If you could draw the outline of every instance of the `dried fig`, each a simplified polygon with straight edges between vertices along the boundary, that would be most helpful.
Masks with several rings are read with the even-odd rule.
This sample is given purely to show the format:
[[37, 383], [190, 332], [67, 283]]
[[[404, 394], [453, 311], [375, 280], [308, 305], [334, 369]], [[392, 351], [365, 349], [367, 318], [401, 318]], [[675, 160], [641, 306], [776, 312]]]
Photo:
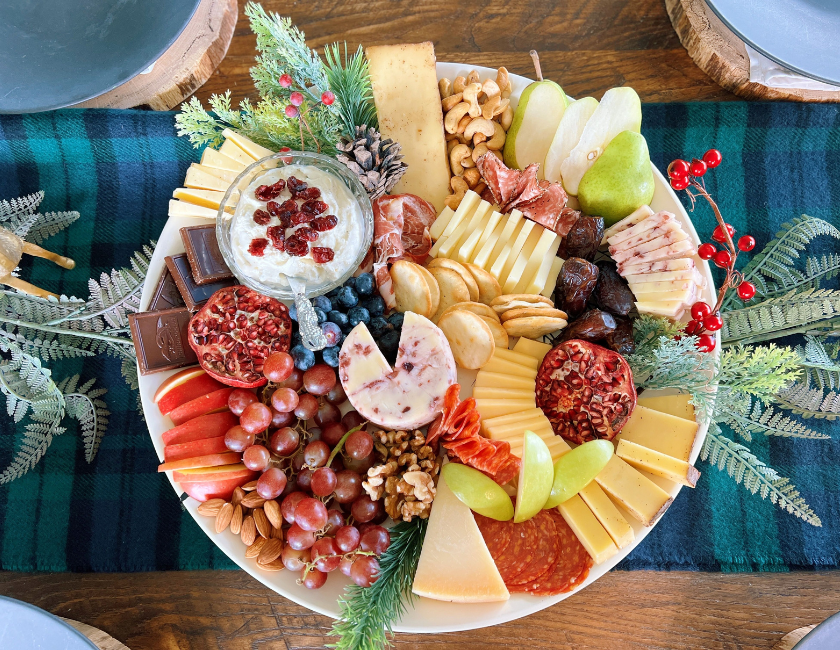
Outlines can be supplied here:
[[604, 236], [604, 221], [602, 217], [582, 216], [574, 222], [566, 237], [563, 240], [558, 251], [558, 255], [563, 258], [578, 257], [592, 262]]
[[606, 342], [608, 347], [623, 356], [629, 355], [635, 353], [635, 342], [633, 330], [633, 324], [631, 320], [618, 318], [616, 319], [616, 327], [614, 331], [606, 336]]
[[604, 339], [616, 329], [616, 320], [613, 315], [598, 309], [591, 309], [569, 324], [563, 331], [562, 340], [580, 339], [592, 342], [597, 342]]
[[571, 257], [566, 260], [561, 270], [558, 285], [558, 300], [563, 306], [563, 310], [567, 312], [573, 319], [583, 312], [587, 301], [595, 288], [599, 274], [599, 268], [590, 262], [581, 258]]
[[598, 307], [615, 315], [622, 316], [627, 316], [633, 307], [635, 298], [627, 283], [617, 272], [614, 265], [602, 262], [597, 265], [600, 272], [593, 296]]

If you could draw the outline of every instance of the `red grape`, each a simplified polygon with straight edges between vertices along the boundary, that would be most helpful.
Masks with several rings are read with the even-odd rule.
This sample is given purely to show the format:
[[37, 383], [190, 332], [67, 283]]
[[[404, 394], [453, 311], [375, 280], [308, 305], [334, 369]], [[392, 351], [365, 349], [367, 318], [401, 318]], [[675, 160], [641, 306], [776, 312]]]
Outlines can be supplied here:
[[226, 432], [224, 440], [227, 448], [232, 451], [241, 452], [245, 450], [254, 443], [255, 437], [254, 433], [249, 432], [239, 425], [235, 425]]
[[338, 528], [335, 535], [335, 539], [337, 547], [342, 553], [348, 553], [357, 549], [360, 543], [360, 534], [358, 529], [353, 526], [343, 526]]
[[352, 576], [351, 575], [352, 566], [354, 559], [346, 556], [341, 559], [339, 566], [339, 569], [341, 573], [348, 577]]
[[258, 401], [257, 395], [248, 389], [239, 388], [232, 391], [228, 399], [228, 406], [231, 412], [238, 416], [241, 415], [245, 408], [252, 403]]
[[316, 570], [326, 573], [336, 570], [339, 566], [341, 558], [334, 539], [330, 537], [322, 537], [316, 541], [311, 550], [311, 555], [315, 563]]
[[303, 385], [303, 372], [295, 367], [288, 378], [278, 383], [278, 387], [290, 388], [293, 390], [297, 391], [301, 389]]
[[290, 524], [295, 523], [294, 512], [298, 504], [303, 499], [308, 497], [304, 492], [297, 491], [292, 493], [285, 497], [281, 504], [281, 513], [285, 521]]
[[311, 493], [311, 483], [313, 472], [311, 469], [306, 468], [300, 470], [297, 475], [297, 479], [298, 485], [300, 489]]
[[282, 413], [272, 408], [272, 415], [271, 428], [281, 428], [290, 425], [296, 418], [293, 412], [286, 413]]
[[295, 510], [295, 525], [306, 531], [317, 531], [323, 528], [327, 524], [328, 514], [326, 506], [320, 501], [314, 498], [308, 497], [299, 502]]
[[343, 512], [337, 508], [328, 509], [328, 522], [324, 530], [326, 535], [333, 535], [336, 530], [345, 524], [345, 517]]
[[353, 581], [358, 585], [362, 587], [368, 587], [375, 583], [379, 576], [379, 562], [375, 557], [369, 556], [359, 556], [353, 563], [350, 576]]
[[360, 475], [353, 471], [347, 470], [343, 470], [336, 473], [336, 484], [334, 489], [336, 501], [341, 504], [353, 503], [362, 493], [362, 480]]
[[271, 382], [278, 383], [287, 379], [291, 374], [294, 369], [294, 362], [291, 356], [285, 352], [276, 352], [269, 355], [264, 362], [263, 371], [264, 376]]
[[346, 394], [340, 382], [337, 382], [335, 385], [325, 396], [326, 401], [335, 405], [342, 405], [347, 399]]
[[336, 474], [332, 469], [325, 467], [317, 468], [313, 473], [310, 485], [312, 491], [316, 496], [325, 497], [331, 494], [335, 488], [337, 483]]
[[323, 427], [326, 424], [341, 421], [341, 413], [337, 406], [328, 402], [324, 402], [319, 408], [314, 417], [315, 422], [319, 427]]
[[240, 417], [240, 425], [247, 431], [254, 434], [259, 433], [267, 429], [272, 420], [272, 412], [267, 406], [259, 402], [254, 402], [245, 408]]
[[290, 388], [279, 388], [272, 393], [271, 402], [272, 407], [277, 411], [286, 413], [293, 412], [299, 402], [299, 396], [296, 391], [295, 391]]
[[330, 450], [327, 444], [321, 440], [309, 442], [304, 449], [304, 460], [306, 465], [311, 469], [323, 467], [326, 463], [330, 454]]
[[283, 457], [291, 455], [294, 451], [298, 449], [300, 442], [300, 436], [297, 430], [288, 427], [284, 427], [275, 431], [271, 436], [268, 443], [271, 450], [277, 455]]
[[377, 515], [382, 508], [381, 501], [373, 501], [367, 494], [363, 494], [351, 505], [351, 514], [357, 522], [364, 523], [372, 521]]
[[331, 462], [329, 466], [333, 471], [338, 472], [344, 470], [344, 464], [342, 459], [343, 457], [338, 453]]
[[319, 589], [324, 585], [328, 577], [327, 573], [315, 569], [309, 571], [303, 579], [303, 585], [309, 589]]
[[347, 428], [340, 422], [330, 422], [324, 426], [321, 435], [321, 440], [331, 447], [335, 447], [347, 431]]
[[344, 461], [345, 468], [358, 473], [361, 475], [366, 475], [368, 470], [375, 464], [374, 454], [370, 454], [370, 455], [360, 460], [356, 460], [351, 458], [345, 458]]
[[366, 419], [360, 415], [357, 411], [351, 410], [344, 415], [342, 419], [342, 423], [346, 426], [348, 430], [352, 429], [364, 423]]
[[337, 379], [335, 370], [327, 364], [321, 363], [315, 365], [304, 373], [303, 378], [303, 385], [308, 392], [314, 395], [326, 395], [335, 386]]
[[381, 556], [390, 545], [390, 536], [387, 530], [379, 525], [368, 528], [362, 536], [361, 534], [360, 544], [363, 551], [373, 551], [377, 556]]
[[286, 544], [281, 554], [281, 559], [287, 570], [294, 571], [301, 571], [305, 568], [305, 564], [309, 563], [311, 559], [311, 554], [309, 549], [303, 549], [297, 550]]
[[287, 542], [290, 547], [295, 550], [302, 550], [311, 548], [315, 541], [314, 535], [311, 531], [307, 531], [303, 529], [296, 523], [290, 527], [286, 533]]
[[254, 471], [263, 471], [268, 467], [270, 460], [270, 454], [267, 448], [262, 445], [253, 445], [245, 450], [242, 461], [247, 468]]
[[368, 456], [373, 451], [373, 440], [371, 435], [365, 431], [359, 431], [352, 433], [345, 442], [344, 447], [345, 452], [352, 458], [356, 460], [361, 460]]
[[287, 481], [285, 473], [278, 468], [274, 467], [263, 472], [257, 482], [256, 490], [259, 495], [267, 500], [276, 498], [282, 493], [286, 485]]
[[309, 394], [303, 394], [299, 396], [299, 402], [297, 406], [294, 410], [294, 414], [299, 418], [305, 420], [313, 419], [318, 410], [319, 406], [317, 398]]

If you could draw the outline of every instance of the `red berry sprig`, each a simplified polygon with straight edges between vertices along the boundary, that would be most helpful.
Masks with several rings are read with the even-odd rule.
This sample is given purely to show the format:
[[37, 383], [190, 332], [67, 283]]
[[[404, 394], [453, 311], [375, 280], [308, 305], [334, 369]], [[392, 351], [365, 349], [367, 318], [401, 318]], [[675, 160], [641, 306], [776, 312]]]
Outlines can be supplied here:
[[716, 340], [712, 333], [720, 330], [723, 325], [720, 309], [728, 290], [735, 288], [741, 300], [750, 300], [755, 296], [756, 288], [752, 283], [744, 280], [742, 274], [734, 269], [739, 251], [747, 252], [752, 250], [756, 244], [755, 239], [749, 235], [740, 236], [736, 247], [733, 241], [735, 229], [724, 221], [717, 204], [708, 193], [701, 179], [709, 170], [718, 167], [722, 160], [722, 154], [717, 149], [709, 149], [701, 159], [693, 158], [690, 163], [681, 159], [674, 160], [668, 167], [668, 177], [673, 190], [686, 190], [694, 208], [697, 196], [703, 197], [711, 206], [718, 223], [711, 236], [712, 240], [723, 246], [721, 250], [712, 242], [702, 243], [698, 248], [698, 255], [701, 259], [713, 261], [715, 265], [726, 271], [726, 277], [718, 292], [717, 301], [714, 307], [702, 301], [695, 302], [691, 309], [691, 319], [684, 328], [685, 334], [697, 336], [697, 348], [702, 351], [711, 352], [715, 349]]
[[[301, 150], [305, 149], [304, 127], [315, 142], [319, 153], [322, 145], [314, 135], [306, 119], [306, 114], [321, 104], [327, 108], [335, 103], [335, 93], [329, 90], [323, 91], [318, 99], [317, 88], [304, 86], [299, 89], [293, 89], [294, 78], [289, 74], [285, 73], [278, 76], [277, 83], [283, 89], [289, 91], [288, 102], [284, 109], [285, 116], [289, 119], [298, 119], [300, 127]], [[310, 106], [302, 111], [302, 107], [308, 94], [311, 100]]]

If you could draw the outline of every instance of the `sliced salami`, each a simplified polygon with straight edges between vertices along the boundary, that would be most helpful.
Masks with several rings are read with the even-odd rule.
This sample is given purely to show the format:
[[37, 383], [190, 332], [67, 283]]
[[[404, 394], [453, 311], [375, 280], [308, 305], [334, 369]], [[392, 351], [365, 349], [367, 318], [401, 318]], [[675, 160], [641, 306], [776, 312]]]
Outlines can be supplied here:
[[506, 549], [496, 561], [497, 568], [506, 585], [524, 570], [535, 554], [533, 543], [535, 539], [535, 527], [532, 519], [521, 523], [512, 525], [511, 540]]
[[510, 543], [514, 525], [512, 521], [499, 521], [474, 513], [475, 520], [483, 537], [492, 558], [496, 562], [502, 555]]
[[552, 509], [548, 512], [553, 521], [560, 548], [559, 558], [551, 573], [547, 573], [523, 587], [523, 591], [539, 596], [548, 596], [568, 592], [580, 585], [586, 578], [593, 563], [591, 558], [568, 525], [559, 513]]
[[555, 567], [557, 559], [560, 553], [560, 546], [557, 542], [557, 537], [552, 517], [545, 511], [540, 511], [531, 521], [534, 525], [532, 529], [533, 538], [529, 541], [529, 547], [534, 551], [531, 559], [521, 572], [511, 580], [506, 582], [507, 586], [513, 590], [519, 587], [524, 591], [524, 586], [533, 582]]

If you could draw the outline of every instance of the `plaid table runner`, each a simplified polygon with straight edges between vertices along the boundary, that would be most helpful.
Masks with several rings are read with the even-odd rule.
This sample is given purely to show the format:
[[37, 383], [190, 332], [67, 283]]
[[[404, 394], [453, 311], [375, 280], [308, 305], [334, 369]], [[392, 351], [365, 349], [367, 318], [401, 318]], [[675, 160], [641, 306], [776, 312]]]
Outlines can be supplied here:
[[[185, 514], [168, 482], [155, 472], [158, 461], [133, 395], [120, 376], [118, 361], [107, 357], [49, 362], [57, 379], [79, 373], [109, 389], [105, 397], [112, 416], [95, 462], [86, 464], [81, 437], [72, 429], [55, 439], [43, 460], [29, 474], [0, 488], [0, 568], [23, 571], [138, 571], [235, 567]], [[87, 296], [87, 278], [127, 264], [132, 252], [159, 234], [167, 218], [167, 206], [172, 190], [182, 184], [186, 169], [201, 154], [174, 133], [173, 114], [137, 111], [70, 110], [25, 116], [0, 116], [0, 199], [16, 197], [43, 189], [47, 194], [41, 210], [79, 210], [81, 219], [44, 245], [77, 261], [75, 271], [64, 271], [43, 260], [25, 259], [22, 276], [34, 284], [70, 295]], [[723, 163], [706, 181], [727, 219], [741, 232], [756, 236], [759, 251], [782, 223], [805, 212], [840, 224], [840, 108], [831, 105], [712, 103], [645, 105], [643, 127], [654, 163], [662, 170], [672, 158], [697, 156], [713, 145], [723, 152]], [[837, 423], [810, 420], [811, 427], [836, 436], [830, 441], [753, 437], [752, 451], [792, 480], [822, 520], [823, 528], [814, 528], [749, 493], [723, 473], [701, 462], [702, 479], [695, 490], [684, 489], [656, 529], [621, 566], [628, 569], [673, 569], [738, 571], [831, 568], [840, 565], [840, 441]], [[3, 413], [0, 417], [0, 468], [10, 461], [20, 440], [10, 419]], [[701, 236], [708, 236], [715, 223], [707, 206], [700, 206], [694, 221]]]

